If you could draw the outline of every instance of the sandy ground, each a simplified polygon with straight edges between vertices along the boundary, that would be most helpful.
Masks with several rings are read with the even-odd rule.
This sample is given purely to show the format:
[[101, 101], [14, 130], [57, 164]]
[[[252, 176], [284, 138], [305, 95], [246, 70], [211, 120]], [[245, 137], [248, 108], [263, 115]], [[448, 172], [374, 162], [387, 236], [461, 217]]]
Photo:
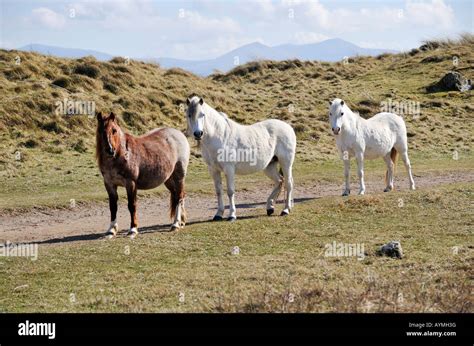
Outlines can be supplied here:
[[[109, 223], [109, 215], [108, 203], [83, 204], [69, 209], [40, 208], [21, 213], [0, 213], [0, 243], [8, 242], [35, 242], [43, 244], [92, 240], [102, 238]], [[169, 230], [170, 223], [168, 210], [169, 200], [166, 196], [162, 198], [143, 198], [138, 200], [139, 232], [144, 233]], [[265, 205], [266, 199], [271, 190], [271, 185], [269, 181], [257, 187], [253, 186], [251, 191], [242, 191], [242, 188], [236, 187], [237, 216], [242, 218], [259, 217], [267, 217]], [[188, 194], [186, 201], [186, 207], [188, 218], [187, 227], [192, 227], [192, 224], [209, 221], [215, 213], [217, 203], [214, 196], [208, 195]], [[294, 196], [296, 209], [301, 202], [326, 196], [340, 196], [343, 184], [326, 184], [317, 183], [300, 186], [296, 183]], [[440, 175], [429, 175], [415, 176], [415, 181], [418, 189], [425, 189], [442, 184], [457, 182], [474, 182], [474, 172], [451, 172]], [[118, 237], [122, 237], [126, 234], [130, 219], [125, 200], [119, 201], [118, 221], [120, 230]], [[382, 179], [375, 181], [366, 181], [366, 195], [382, 191], [384, 187]], [[407, 180], [401, 177], [396, 180], [396, 189], [406, 190], [408, 186]], [[283, 206], [280, 202], [276, 207], [275, 215], [279, 215]], [[357, 185], [353, 183], [352, 193], [357, 194]]]

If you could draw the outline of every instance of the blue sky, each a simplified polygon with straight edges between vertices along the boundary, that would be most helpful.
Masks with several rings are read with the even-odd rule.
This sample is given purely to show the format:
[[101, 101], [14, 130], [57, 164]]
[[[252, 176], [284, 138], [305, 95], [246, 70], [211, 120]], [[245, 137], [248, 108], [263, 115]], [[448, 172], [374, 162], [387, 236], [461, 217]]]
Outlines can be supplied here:
[[65, 47], [91, 49], [115, 55], [135, 57], [172, 57], [186, 59], [201, 59], [212, 58], [245, 44], [257, 41], [271, 46], [286, 43], [313, 43], [336, 36], [364, 47], [406, 50], [419, 45], [422, 40], [441, 37], [453, 37], [462, 32], [473, 32], [474, 0], [408, 0], [372, 1], [240, 0], [161, 1], [143, 0], [38, 0], [1, 0], [0, 47], [5, 48], [15, 48], [31, 43], [39, 43]]

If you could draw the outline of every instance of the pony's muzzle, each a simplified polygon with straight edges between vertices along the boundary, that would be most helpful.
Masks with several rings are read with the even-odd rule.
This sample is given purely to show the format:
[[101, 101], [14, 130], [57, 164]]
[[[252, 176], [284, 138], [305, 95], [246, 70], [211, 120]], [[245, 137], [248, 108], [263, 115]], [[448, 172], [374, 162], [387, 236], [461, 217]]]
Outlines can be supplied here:
[[335, 127], [337, 128], [332, 128], [333, 133], [334, 135], [338, 135], [340, 131], [340, 127]]
[[194, 134], [194, 138], [197, 140], [200, 140], [201, 139], [203, 135], [203, 131], [201, 131], [197, 130], [199, 131], [194, 131], [193, 136]]

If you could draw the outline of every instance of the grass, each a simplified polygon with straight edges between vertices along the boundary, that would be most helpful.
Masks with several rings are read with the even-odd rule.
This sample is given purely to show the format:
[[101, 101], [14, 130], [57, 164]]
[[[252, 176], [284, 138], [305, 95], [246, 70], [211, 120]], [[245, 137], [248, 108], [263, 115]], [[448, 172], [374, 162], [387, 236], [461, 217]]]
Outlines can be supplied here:
[[[123, 237], [108, 241], [86, 241], [52, 245], [40, 245], [38, 258], [35, 262], [26, 258], [0, 257], [0, 310], [7, 312], [97, 312], [102, 311], [115, 312], [216, 312], [220, 311], [249, 312], [279, 311], [286, 312], [369, 312], [472, 312], [471, 292], [472, 260], [472, 214], [473, 190], [471, 184], [455, 184], [424, 191], [379, 194], [349, 198], [329, 197], [302, 203], [289, 218], [259, 216], [234, 223], [199, 223], [175, 233], [145, 233], [133, 241]], [[325, 257], [325, 245], [335, 242], [364, 244], [366, 255], [363, 261], [353, 257]], [[401, 241], [405, 255], [402, 260], [376, 256], [376, 251], [381, 244], [394, 239]], [[234, 246], [240, 247], [240, 254], [231, 254]], [[400, 198], [404, 200], [403, 208], [398, 206]]]

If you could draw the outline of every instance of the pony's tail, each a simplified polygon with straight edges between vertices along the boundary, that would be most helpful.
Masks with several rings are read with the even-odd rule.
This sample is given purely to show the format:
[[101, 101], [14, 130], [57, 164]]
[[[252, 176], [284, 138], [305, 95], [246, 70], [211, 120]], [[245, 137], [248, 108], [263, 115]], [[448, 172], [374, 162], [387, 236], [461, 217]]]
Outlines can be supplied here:
[[[394, 148], [391, 149], [390, 157], [393, 164], [393, 174], [395, 174], [396, 165], [398, 157], [398, 151]], [[385, 184], [388, 184], [388, 170], [386, 171], [385, 180]]]

